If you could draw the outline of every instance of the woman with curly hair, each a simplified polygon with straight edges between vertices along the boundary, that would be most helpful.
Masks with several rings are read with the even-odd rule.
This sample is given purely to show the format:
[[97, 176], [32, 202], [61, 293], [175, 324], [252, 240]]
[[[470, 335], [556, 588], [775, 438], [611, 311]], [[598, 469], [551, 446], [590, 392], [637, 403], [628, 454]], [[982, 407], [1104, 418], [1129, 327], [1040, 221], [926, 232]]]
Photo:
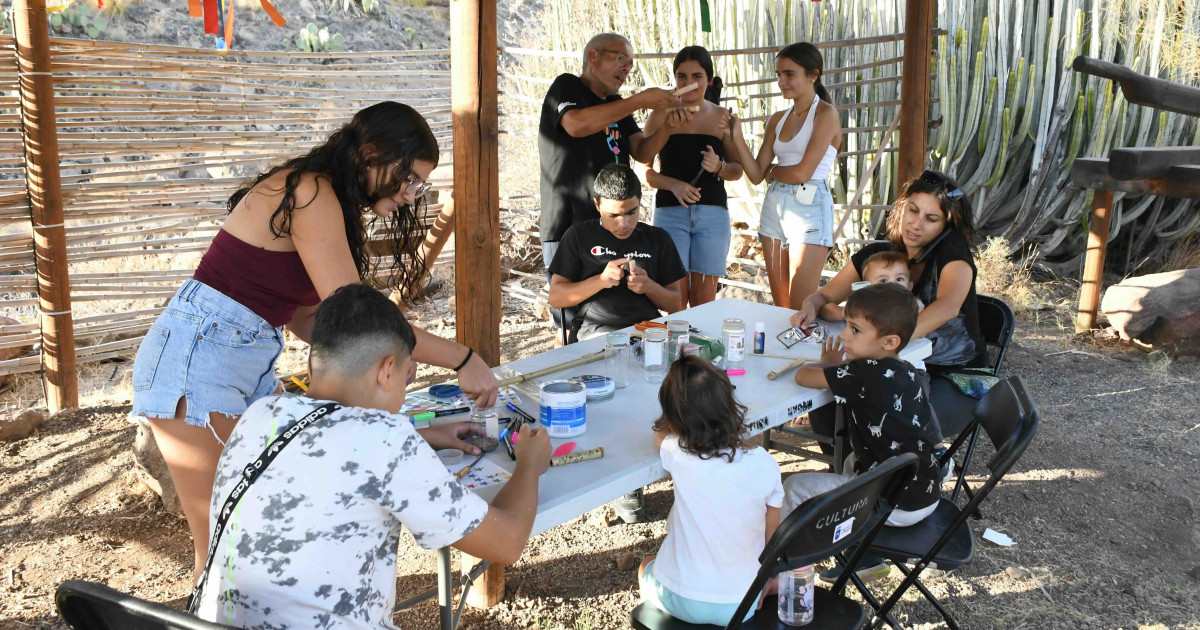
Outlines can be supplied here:
[[[171, 475], [194, 540], [196, 575], [202, 569], [207, 553], [210, 502], [215, 470], [223, 446], [239, 417], [252, 402], [279, 390], [274, 365], [283, 348], [283, 327], [308, 342], [319, 302], [343, 285], [373, 281], [381, 252], [396, 267], [388, 282], [405, 299], [412, 297], [425, 270], [419, 247], [427, 179], [439, 161], [438, 143], [424, 118], [410, 106], [384, 101], [361, 111], [313, 150], [267, 170], [229, 197], [229, 214], [191, 279], [184, 283], [148, 332], [138, 351], [133, 368], [133, 415], [147, 420]], [[481, 406], [494, 405], [499, 383], [483, 360], [470, 349], [418, 329], [413, 356], [417, 361], [457, 370], [461, 388]], [[367, 242], [374, 222], [382, 222], [388, 240]]]

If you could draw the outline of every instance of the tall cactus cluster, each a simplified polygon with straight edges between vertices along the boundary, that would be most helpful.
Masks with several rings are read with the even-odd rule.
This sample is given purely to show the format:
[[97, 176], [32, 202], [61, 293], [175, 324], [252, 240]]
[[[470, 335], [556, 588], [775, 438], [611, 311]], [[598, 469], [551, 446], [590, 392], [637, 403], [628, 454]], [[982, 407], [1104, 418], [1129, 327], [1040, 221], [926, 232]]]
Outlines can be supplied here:
[[[1112, 82], [1072, 72], [1069, 64], [1079, 54], [1127, 65], [1137, 72], [1194, 85], [1200, 84], [1200, 0], [1040, 0], [1028, 3], [1003, 0], [937, 0], [928, 164], [957, 178], [972, 201], [980, 234], [1006, 236], [1015, 254], [1032, 255], [1064, 274], [1076, 272], [1084, 247], [1092, 193], [1069, 185], [1070, 166], [1077, 157], [1103, 157], [1118, 147], [1200, 145], [1200, 123], [1185, 116], [1128, 104]], [[698, 0], [623, 0], [613, 3], [566, 0], [547, 4], [540, 32], [527, 45], [578, 52], [591, 34], [609, 30], [627, 34], [638, 52], [673, 52], [684, 45], [701, 44], [712, 50], [773, 46], [798, 41], [860, 40], [903, 32], [905, 0], [844, 0], [836, 3], [781, 0], [710, 1], [712, 32], [702, 32]], [[831, 184], [838, 203], [847, 203], [858, 188], [899, 107], [901, 65], [903, 42], [891, 41], [823, 49], [828, 85], [849, 134]], [[1130, 261], [1162, 253], [1200, 229], [1200, 202], [1117, 193], [1110, 237]], [[883, 153], [855, 213], [850, 236], [879, 236], [886, 211], [882, 206], [895, 198], [897, 186], [893, 153]], [[762, 119], [784, 105], [773, 82], [728, 87], [726, 101], [761, 134]], [[728, 85], [774, 78], [774, 58], [769, 52], [718, 57], [715, 68]], [[671, 78], [669, 59], [639, 59], [630, 85], [665, 85]], [[578, 57], [562, 59], [557, 71], [578, 71]], [[513, 92], [533, 94], [544, 86], [513, 86]]]
[[[1106, 157], [1112, 148], [1143, 146], [1186, 146], [1200, 144], [1200, 126], [1195, 118], [1128, 104], [1112, 81], [1074, 73], [1069, 65], [1079, 54], [1127, 65], [1139, 73], [1194, 85], [1200, 80], [1200, 0], [1055, 0], [1032, 3], [962, 0], [939, 1], [938, 24], [948, 32], [937, 39], [933, 116], [942, 122], [932, 135], [931, 164], [957, 177], [972, 199], [981, 233], [1004, 235], [1016, 251], [1022, 248], [1068, 273], [1076, 269], [1083, 250], [1093, 192], [1069, 186], [1070, 167], [1077, 157]], [[1197, 202], [1117, 193], [1110, 236], [1130, 260], [1165, 252], [1200, 226]]]

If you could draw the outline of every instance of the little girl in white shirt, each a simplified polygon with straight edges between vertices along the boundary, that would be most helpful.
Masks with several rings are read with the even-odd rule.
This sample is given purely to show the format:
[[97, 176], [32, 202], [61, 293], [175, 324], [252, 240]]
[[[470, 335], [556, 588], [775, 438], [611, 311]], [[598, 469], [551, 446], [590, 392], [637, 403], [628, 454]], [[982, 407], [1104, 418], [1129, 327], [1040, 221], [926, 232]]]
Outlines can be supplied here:
[[657, 555], [646, 558], [639, 569], [641, 599], [688, 623], [727, 625], [759, 570], [758, 558], [779, 523], [783, 493], [779, 465], [763, 448], [743, 446], [745, 407], [734, 400], [732, 385], [725, 373], [697, 356], [685, 356], [672, 363], [659, 393], [663, 415], [654, 423], [654, 438], [664, 467], [673, 477], [675, 500], [668, 519], [668, 532]]

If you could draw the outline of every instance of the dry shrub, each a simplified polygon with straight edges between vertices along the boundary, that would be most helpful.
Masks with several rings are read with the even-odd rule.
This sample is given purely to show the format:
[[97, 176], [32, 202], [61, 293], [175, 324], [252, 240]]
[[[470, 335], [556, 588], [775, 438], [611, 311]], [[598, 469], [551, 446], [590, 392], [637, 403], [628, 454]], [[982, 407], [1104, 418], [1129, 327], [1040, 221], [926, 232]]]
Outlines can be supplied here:
[[1163, 262], [1161, 272], [1196, 268], [1200, 268], [1200, 232], [1196, 232], [1186, 238], [1179, 240]]
[[1000, 298], [1010, 306], [1015, 314], [1035, 310], [1040, 306], [1040, 300], [1035, 291], [1032, 279], [1030, 262], [1034, 257], [1027, 257], [1026, 262], [1017, 262], [1009, 255], [1010, 249], [1007, 240], [1001, 237], [989, 237], [984, 245], [975, 252], [975, 261], [977, 269], [976, 289], [978, 294]]

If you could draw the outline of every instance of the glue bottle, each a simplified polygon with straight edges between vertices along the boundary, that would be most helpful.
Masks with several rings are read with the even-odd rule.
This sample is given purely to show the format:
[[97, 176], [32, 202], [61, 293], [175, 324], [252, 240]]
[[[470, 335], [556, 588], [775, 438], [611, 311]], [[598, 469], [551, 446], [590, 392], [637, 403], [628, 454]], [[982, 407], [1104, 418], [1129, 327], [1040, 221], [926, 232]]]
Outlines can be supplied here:
[[764, 353], [765, 349], [765, 326], [764, 322], [756, 322], [755, 328], [754, 345], [754, 353], [760, 355]]

